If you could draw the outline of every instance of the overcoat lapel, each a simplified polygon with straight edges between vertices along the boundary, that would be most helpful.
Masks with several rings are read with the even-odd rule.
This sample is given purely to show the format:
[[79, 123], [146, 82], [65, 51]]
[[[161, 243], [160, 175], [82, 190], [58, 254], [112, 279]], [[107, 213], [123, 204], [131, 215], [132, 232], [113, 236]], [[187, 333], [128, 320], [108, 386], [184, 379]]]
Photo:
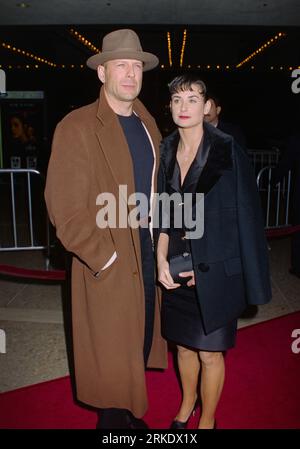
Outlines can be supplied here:
[[211, 125], [204, 123], [204, 132], [207, 133], [209, 138], [211, 147], [208, 156], [207, 161], [202, 171], [197, 184], [196, 192], [207, 194], [215, 185], [223, 174], [224, 171], [232, 169], [232, 140], [217, 130]]
[[[108, 104], [106, 100], [103, 87], [102, 86], [100, 93], [100, 97], [97, 115], [98, 121], [96, 125], [96, 134], [99, 141], [100, 147], [104, 155], [111, 170], [114, 180], [117, 185], [126, 185], [128, 189], [128, 196], [135, 192], [134, 177], [133, 166], [130, 153], [124, 133], [117, 117]], [[127, 202], [127, 197], [122, 197]]]
[[[105, 95], [103, 86], [100, 91], [100, 96], [97, 114], [96, 134], [99, 142], [100, 148], [104, 155], [111, 170], [114, 182], [118, 185], [127, 185], [127, 197], [122, 193], [122, 199], [126, 202], [128, 213], [135, 207], [134, 205], [128, 206], [128, 197], [136, 191], [135, 186], [133, 165], [130, 152], [125, 135], [117, 117], [108, 104]], [[155, 150], [156, 156], [155, 161], [156, 163], [154, 180], [156, 180], [159, 157], [158, 151], [160, 138], [154, 121], [140, 101], [136, 99], [133, 104], [133, 110], [139, 117], [146, 127], [151, 137]], [[140, 250], [139, 230], [130, 227], [138, 265], [140, 276], [142, 276], [142, 272]], [[153, 189], [156, 190], [156, 181]]]
[[[200, 174], [197, 184], [196, 192], [207, 194], [217, 182], [225, 170], [232, 169], [232, 158], [231, 154], [232, 150], [231, 145], [232, 143], [230, 137], [217, 130], [212, 126], [204, 123], [204, 140], [202, 150], [207, 157], [206, 162]], [[167, 181], [176, 191], [178, 186], [173, 177], [174, 171], [176, 164], [176, 156], [179, 139], [179, 133], [177, 130], [164, 140], [163, 144], [161, 160], [165, 170]], [[202, 165], [203, 158], [200, 154], [197, 158], [197, 163]], [[192, 175], [193, 169], [190, 174]]]

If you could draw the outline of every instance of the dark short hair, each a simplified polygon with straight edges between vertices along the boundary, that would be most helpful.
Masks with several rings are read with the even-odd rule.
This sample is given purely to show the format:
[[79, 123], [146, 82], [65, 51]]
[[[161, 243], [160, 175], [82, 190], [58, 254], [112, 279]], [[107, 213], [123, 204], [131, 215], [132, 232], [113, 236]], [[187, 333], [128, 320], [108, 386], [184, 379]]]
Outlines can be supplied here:
[[171, 96], [176, 93], [180, 92], [181, 91], [192, 90], [192, 85], [195, 84], [199, 86], [200, 93], [202, 94], [205, 100], [206, 100], [206, 95], [207, 91], [205, 83], [196, 75], [192, 74], [185, 74], [178, 76], [171, 81], [168, 85], [169, 91]]
[[216, 107], [217, 107], [221, 106], [221, 102], [219, 97], [213, 93], [212, 92], [208, 92], [207, 95], [207, 100], [213, 100], [214, 102]]

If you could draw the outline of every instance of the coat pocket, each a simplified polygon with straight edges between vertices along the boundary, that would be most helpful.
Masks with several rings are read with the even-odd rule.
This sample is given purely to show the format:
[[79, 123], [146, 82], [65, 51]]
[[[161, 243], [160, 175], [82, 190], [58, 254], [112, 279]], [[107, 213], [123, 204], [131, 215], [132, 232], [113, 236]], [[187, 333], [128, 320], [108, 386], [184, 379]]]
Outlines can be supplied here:
[[106, 279], [112, 271], [114, 271], [116, 264], [117, 266], [118, 261], [118, 257], [116, 257], [116, 258], [108, 267], [103, 270], [99, 271], [97, 275], [89, 268], [88, 268], [85, 264], [84, 269], [87, 274], [88, 278], [90, 278], [98, 282]]
[[241, 259], [239, 258], [232, 258], [224, 261], [225, 273], [226, 271], [227, 276], [231, 276], [239, 274], [242, 272], [242, 268]]

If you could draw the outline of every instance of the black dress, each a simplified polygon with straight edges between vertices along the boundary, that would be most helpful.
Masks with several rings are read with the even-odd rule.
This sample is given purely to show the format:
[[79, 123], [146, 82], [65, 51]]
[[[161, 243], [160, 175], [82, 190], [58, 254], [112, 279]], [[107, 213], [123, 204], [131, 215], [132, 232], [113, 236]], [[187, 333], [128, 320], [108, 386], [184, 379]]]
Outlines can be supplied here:
[[[162, 334], [164, 338], [177, 344], [200, 350], [209, 351], [224, 351], [234, 346], [235, 342], [237, 325], [237, 319], [231, 323], [210, 333], [206, 333], [202, 323], [201, 312], [195, 287], [180, 286], [179, 288], [170, 290], [164, 289], [162, 300]], [[170, 182], [166, 187], [167, 193], [171, 194], [175, 192], [183, 193], [194, 193], [201, 172], [206, 162], [209, 151], [209, 144], [206, 142], [200, 144], [197, 154], [191, 165], [182, 185], [179, 164], [175, 163], [173, 175]], [[169, 234], [169, 242], [168, 257], [174, 256], [186, 252], [190, 252], [190, 246], [189, 242], [185, 237], [185, 230], [172, 227], [172, 217], [171, 220], [170, 229], [161, 231]]]

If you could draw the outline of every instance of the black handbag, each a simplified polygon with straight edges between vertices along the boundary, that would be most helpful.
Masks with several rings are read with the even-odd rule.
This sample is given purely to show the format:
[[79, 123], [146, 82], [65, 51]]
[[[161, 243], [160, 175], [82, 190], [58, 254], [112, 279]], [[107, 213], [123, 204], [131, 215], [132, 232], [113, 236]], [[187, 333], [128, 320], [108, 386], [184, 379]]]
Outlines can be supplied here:
[[186, 284], [191, 278], [192, 277], [183, 278], [179, 276], [179, 273], [185, 272], [194, 270], [193, 269], [193, 267], [191, 253], [185, 252], [185, 253], [175, 256], [170, 257], [169, 262], [169, 270], [174, 282], [175, 283]]

